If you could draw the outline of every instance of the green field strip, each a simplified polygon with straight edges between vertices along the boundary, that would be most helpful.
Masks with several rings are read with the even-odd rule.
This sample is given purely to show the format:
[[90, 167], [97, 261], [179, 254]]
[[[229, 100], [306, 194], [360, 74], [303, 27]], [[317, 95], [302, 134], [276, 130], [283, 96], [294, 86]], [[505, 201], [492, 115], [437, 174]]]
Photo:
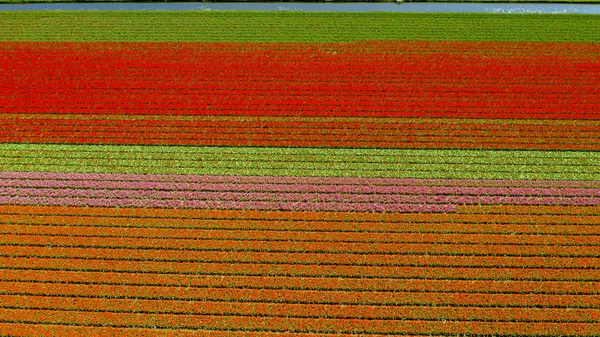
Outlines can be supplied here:
[[147, 159], [89, 159], [85, 158], [69, 160], [38, 158], [14, 158], [10, 159], [3, 159], [3, 165], [25, 165], [50, 167], [54, 166], [77, 167], [93, 166], [98, 167], [116, 167], [129, 168], [134, 167], [155, 168], [159, 169], [164, 166], [179, 169], [205, 169], [210, 170], [214, 169], [243, 170], [261, 169], [281, 171], [299, 171], [322, 170], [327, 167], [330, 171], [359, 171], [368, 170], [385, 172], [422, 170], [427, 171], [465, 171], [480, 172], [484, 171], [514, 173], [571, 173], [582, 170], [589, 174], [600, 174], [600, 167], [589, 165], [565, 165], [561, 166], [555, 165], [550, 169], [547, 164], [520, 164], [516, 163], [508, 165], [499, 163], [479, 164], [446, 162], [442, 160], [431, 158], [429, 162], [404, 162], [400, 159], [397, 163], [364, 162], [300, 161], [292, 162], [285, 160], [276, 160], [272, 158], [261, 160], [249, 161], [244, 158], [236, 158], [221, 160], [187, 160], [183, 159], [177, 160], [163, 159], [159, 160]]
[[467, 13], [331, 13], [215, 11], [209, 12], [112, 11], [20, 11], [10, 12], [0, 12], [0, 41], [187, 41], [210, 42], [351, 42], [365, 40], [446, 40], [469, 41], [525, 41], [554, 42], [600, 42], [600, 21], [596, 15], [511, 14]]
[[140, 173], [173, 174], [238, 175], [372, 177], [510, 179], [591, 180], [600, 180], [600, 152], [519, 151], [462, 150], [350, 149], [282, 148], [251, 148], [156, 146], [124, 146], [1, 144], [0, 149], [0, 170], [5, 171]]

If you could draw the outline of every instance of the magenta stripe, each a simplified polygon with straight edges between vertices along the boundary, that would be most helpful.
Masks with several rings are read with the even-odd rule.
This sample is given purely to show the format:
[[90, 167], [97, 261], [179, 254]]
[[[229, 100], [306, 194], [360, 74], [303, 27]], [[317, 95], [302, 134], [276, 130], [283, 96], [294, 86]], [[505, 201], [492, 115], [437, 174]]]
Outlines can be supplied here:
[[593, 188], [600, 189], [600, 181], [524, 180], [445, 179], [390, 178], [357, 178], [335, 177], [269, 177], [247, 176], [214, 176], [192, 175], [164, 175], [142, 174], [109, 174], [75, 173], [33, 172], [0, 172], [0, 180], [9, 179], [42, 179], [75, 180], [126, 181], [161, 182], [204, 183], [265, 184], [271, 183], [284, 184], [308, 184], [355, 185], [430, 186], [499, 187], [544, 188]]
[[549, 188], [495, 187], [430, 186], [412, 185], [373, 185], [311, 184], [296, 184], [272, 183], [278, 179], [272, 178], [269, 182], [252, 184], [248, 183], [219, 183], [167, 182], [161, 181], [155, 182], [133, 181], [83, 180], [40, 180], [8, 179], [0, 180], [0, 194], [12, 194], [25, 193], [30, 189], [69, 189], [92, 190], [92, 192], [99, 190], [137, 190], [141, 193], [155, 193], [168, 191], [205, 192], [260, 192], [297, 193], [319, 193], [328, 194], [332, 193], [353, 194], [405, 194], [428, 195], [493, 196], [507, 197], [520, 196], [553, 197], [600, 197], [600, 188], [565, 188], [553, 187]]
[[141, 207], [164, 208], [186, 208], [209, 209], [244, 209], [297, 211], [352, 211], [375, 212], [425, 212], [429, 213], [440, 212], [456, 212], [456, 206], [448, 204], [387, 204], [365, 203], [328, 203], [292, 202], [245, 201], [191, 200], [132, 199], [75, 198], [63, 197], [59, 198], [47, 197], [16, 197], [0, 196], [0, 204], [21, 205], [79, 206], [96, 207]]
[[441, 212], [454, 212], [459, 205], [562, 205], [566, 206], [583, 205], [600, 205], [600, 187], [597, 182], [477, 180], [463, 179], [382, 179], [336, 178], [273, 177], [166, 175], [89, 174], [4, 172], [0, 174], [0, 204], [123, 207], [242, 209], [323, 211]]

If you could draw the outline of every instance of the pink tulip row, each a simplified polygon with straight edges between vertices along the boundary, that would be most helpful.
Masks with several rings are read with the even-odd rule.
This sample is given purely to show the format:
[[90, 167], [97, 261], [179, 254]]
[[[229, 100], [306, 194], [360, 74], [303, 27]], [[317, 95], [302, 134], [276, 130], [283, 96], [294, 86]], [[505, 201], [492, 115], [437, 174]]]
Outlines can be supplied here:
[[314, 203], [334, 203], [338, 204], [357, 203], [376, 203], [393, 204], [397, 203], [432, 204], [451, 204], [464, 205], [483, 204], [488, 205], [501, 204], [524, 205], [600, 205], [600, 198], [595, 197], [519, 196], [454, 195], [418, 194], [393, 194], [329, 193], [311, 193], [302, 191], [289, 193], [281, 192], [264, 192], [192, 191], [137, 189], [116, 190], [110, 189], [30, 188], [0, 188], [0, 196], [9, 196], [60, 198], [64, 197], [87, 198], [117, 199], [176, 200], [235, 201], [301, 202]]
[[78, 189], [95, 191], [100, 190], [138, 190], [144, 193], [155, 193], [167, 191], [210, 192], [262, 192], [317, 193], [330, 194], [334, 193], [351, 194], [393, 194], [462, 196], [466, 195], [504, 197], [512, 196], [559, 197], [600, 197], [600, 188], [570, 188], [550, 187], [546, 188], [514, 187], [472, 187], [450, 186], [392, 185], [305, 184], [291, 184], [267, 182], [263, 183], [241, 183], [183, 182], [161, 182], [94, 180], [39, 180], [5, 179], [0, 181], [0, 193], [21, 188], [36, 189]]
[[456, 205], [448, 204], [400, 204], [362, 203], [331, 203], [268, 201], [200, 200], [129, 199], [70, 197], [32, 197], [0, 196], [0, 204], [19, 205], [81, 206], [94, 207], [137, 207], [215, 209], [246, 209], [269, 210], [298, 211], [350, 211], [373, 212], [409, 212], [432, 213], [447, 213], [456, 211]]

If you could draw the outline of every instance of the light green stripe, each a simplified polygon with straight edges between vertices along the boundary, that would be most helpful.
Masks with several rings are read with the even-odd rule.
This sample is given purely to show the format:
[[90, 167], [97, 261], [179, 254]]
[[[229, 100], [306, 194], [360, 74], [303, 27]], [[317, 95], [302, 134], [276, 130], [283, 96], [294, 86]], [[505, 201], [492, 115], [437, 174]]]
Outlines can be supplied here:
[[446, 178], [514, 179], [596, 180], [600, 180], [600, 152], [457, 150], [364, 149], [269, 148], [215, 147], [67, 145], [30, 144], [1, 144], [0, 149], [0, 170], [5, 171], [97, 172], [176, 174], [305, 176], [324, 176]]
[[563, 15], [471, 13], [331, 13], [219, 11], [207, 12], [114, 11], [29, 11], [25, 12], [0, 12], [0, 41], [191, 41], [214, 42], [346, 42], [370, 40], [446, 40], [469, 41], [525, 41], [586, 42], [600, 41], [600, 22], [597, 15]]

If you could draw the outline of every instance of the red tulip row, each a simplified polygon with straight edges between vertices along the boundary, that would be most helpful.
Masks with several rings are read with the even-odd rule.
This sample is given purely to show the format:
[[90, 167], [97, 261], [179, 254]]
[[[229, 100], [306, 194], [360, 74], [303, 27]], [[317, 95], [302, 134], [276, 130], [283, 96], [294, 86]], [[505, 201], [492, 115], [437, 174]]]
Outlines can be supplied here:
[[600, 281], [592, 282], [562, 281], [544, 282], [524, 280], [520, 281], [443, 279], [416, 279], [400, 282], [394, 279], [348, 278], [296, 277], [274, 276], [235, 276], [205, 275], [147, 274], [104, 271], [106, 272], [82, 271], [54, 271], [50, 273], [43, 270], [13, 269], [4, 269], [1, 280], [8, 282], [25, 282], [42, 283], [50, 287], [54, 284], [95, 285], [148, 286], [171, 288], [198, 288], [202, 289], [225, 288], [287, 290], [320, 290], [326, 293], [330, 291], [363, 292], [401, 292], [412, 293], [429, 292], [433, 293], [508, 294], [516, 295], [521, 294], [570, 295], [597, 295]]
[[451, 267], [434, 265], [380, 266], [301, 264], [273, 264], [269, 263], [259, 264], [252, 262], [231, 263], [227, 262], [169, 262], [93, 259], [50, 257], [0, 257], [1, 265], [7, 268], [32, 268], [50, 270], [111, 271], [166, 274], [209, 275], [260, 275], [302, 277], [328, 277], [412, 279], [437, 279], [452, 278], [475, 279], [561, 281], [597, 281], [599, 271], [595, 269], [581, 268], [576, 269], [533, 267], [486, 267], [482, 266], [462, 267]]
[[[52, 244], [53, 246], [78, 249], [97, 248], [101, 250], [120, 249], [134, 251], [130, 254], [145, 254], [134, 250], [150, 251], [163, 250], [169, 254], [176, 252], [182, 256], [188, 252], [192, 254], [210, 254], [217, 252], [232, 256], [259, 253], [263, 255], [272, 253], [277, 255], [282, 253], [297, 254], [340, 254], [332, 258], [343, 259], [343, 254], [351, 254], [353, 259], [365, 259], [366, 263], [379, 255], [383, 259], [393, 258], [401, 260], [406, 256], [412, 256], [416, 259], [431, 258], [438, 256], [442, 259], [448, 259], [452, 256], [460, 256], [456, 259], [486, 259], [473, 256], [506, 256], [508, 260], [512, 261], [509, 257], [554, 257], [561, 261], [558, 257], [573, 258], [587, 258], [597, 256], [600, 247], [589, 242], [577, 243], [578, 237], [572, 237], [570, 241], [534, 240], [528, 237], [501, 242], [492, 239], [487, 235], [463, 235], [456, 239], [451, 235], [429, 235], [424, 238], [395, 242], [351, 242], [340, 239], [319, 241], [296, 239], [285, 240], [236, 238], [222, 239], [196, 239], [165, 237], [96, 237], [92, 234], [88, 236], [81, 234], [71, 238], [48, 236], [21, 235], [0, 234], [1, 244], [7, 247], [14, 246], [20, 236], [17, 246], [41, 247], [45, 244]], [[587, 262], [581, 261], [566, 261], [570, 263], [580, 262], [585, 266]], [[18, 250], [23, 252], [30, 248]], [[486, 239], [479, 243], [478, 239]]]
[[[599, 257], [522, 256], [491, 256], [487, 250], [480, 250], [476, 253], [484, 256], [460, 255], [449, 256], [425, 253], [393, 254], [392, 252], [385, 252], [365, 254], [356, 254], [342, 250], [332, 253], [283, 251], [275, 252], [263, 252], [231, 251], [224, 249], [220, 251], [210, 251], [203, 247], [191, 247], [187, 250], [155, 248], [151, 246], [126, 248], [121, 245], [114, 247], [98, 247], [94, 241], [89, 246], [76, 247], [68, 240], [57, 242], [53, 240], [48, 242], [53, 247], [44, 247], [39, 243], [30, 245], [27, 238], [15, 246], [4, 246], [1, 256], [52, 258], [60, 254], [61, 258], [77, 258], [112, 261], [127, 261], [177, 263], [184, 262], [213, 263], [245, 263], [283, 265], [283, 264], [298, 265], [362, 266], [383, 267], [400, 267], [413, 266], [418, 268], [428, 266], [432, 268], [438, 267], [501, 268], [538, 268], [561, 269], [597, 269], [600, 262]], [[141, 244], [147, 244], [149, 240], [142, 240]]]
[[533, 125], [523, 129], [518, 124], [514, 125], [449, 125], [442, 122], [435, 124], [416, 124], [394, 125], [394, 129], [377, 128], [378, 124], [366, 125], [360, 128], [347, 127], [349, 123], [339, 123], [335, 126], [328, 123], [320, 127], [308, 125], [297, 127], [292, 123], [284, 127], [272, 126], [213, 126], [205, 124], [201, 126], [169, 126], [168, 122], [161, 127], [134, 126], [121, 126], [122, 121], [113, 121], [111, 125], [95, 125], [88, 121], [83, 125], [74, 124], [56, 125], [61, 120], [45, 120], [40, 123], [27, 123], [31, 120], [2, 120], [0, 126], [4, 131], [0, 131], [0, 142], [109, 144], [153, 144], [178, 145], [268, 146], [329, 147], [426, 148], [549, 149], [560, 150], [600, 150], [600, 126], [573, 126], [568, 129], [561, 126]]
[[[331, 337], [330, 333], [304, 333], [280, 331], [280, 332], [231, 330], [226, 329], [220, 330], [208, 330], [199, 328], [191, 329], [172, 329], [167, 327], [163, 329], [155, 327], [118, 327], [106, 325], [64, 324], [51, 322], [39, 323], [23, 323], [23, 321], [6, 323], [6, 321], [0, 323], [0, 330], [7, 332], [10, 336], [25, 337], [41, 334], [46, 336], [88, 336], [92, 337], [101, 336], [119, 336], [154, 337], [195, 337], [199, 335], [210, 337]], [[352, 333], [345, 334], [336, 332], [335, 337], [352, 337], [357, 335]], [[370, 336], [377, 337], [385, 337], [388, 335], [374, 334], [370, 334]], [[402, 336], [411, 336], [409, 333]]]
[[[600, 150], [600, 143], [595, 142], [577, 143], [560, 143], [557, 138], [555, 143], [548, 143], [541, 140], [523, 143], [509, 143], [510, 138], [496, 138], [491, 142], [482, 142], [476, 141], [466, 142], [462, 139], [458, 138], [428, 142], [420, 140], [414, 141], [409, 140], [388, 142], [383, 141], [369, 142], [336, 140], [322, 141], [279, 139], [272, 140], [256, 139], [245, 140], [223, 137], [219, 139], [182, 139], [178, 137], [170, 139], [152, 138], [100, 138], [96, 137], [90, 138], [32, 136], [34, 137], [4, 137], [0, 136], [0, 142], [13, 143], [48, 143], [105, 144], [137, 145], [141, 144], [152, 145], [189, 145], [212, 146], [232, 146], [289, 147], [318, 147], [387, 148], [443, 149], [499, 149], [552, 150], [595, 151]], [[138, 133], [137, 137], [142, 137]]]
[[201, 301], [286, 303], [305, 304], [336, 304], [374, 306], [444, 306], [465, 307], [469, 306], [490, 307], [527, 307], [548, 308], [597, 309], [589, 312], [597, 317], [600, 312], [598, 308], [600, 301], [597, 295], [526, 294], [503, 294], [456, 292], [442, 293], [425, 290], [414, 292], [341, 291], [264, 289], [220, 288], [169, 287], [140, 285], [132, 286], [123, 285], [75, 284], [58, 284], [30, 282], [0, 282], [0, 292], [4, 294], [63, 297], [94, 297], [118, 299], [130, 298], [193, 301], [199, 305]]
[[[348, 226], [358, 226], [363, 222], [425, 222], [464, 221], [470, 223], [491, 223], [495, 222], [518, 223], [538, 223], [561, 224], [569, 223], [592, 224], [600, 224], [600, 206], [523, 206], [505, 205], [483, 206], [458, 206], [458, 214], [428, 214], [355, 212], [351, 213], [339, 212], [293, 212], [250, 210], [213, 210], [126, 208], [39, 206], [0, 205], [0, 214], [17, 214], [29, 216], [49, 215], [54, 216], [62, 216], [111, 218], [110, 222], [120, 218], [167, 219], [209, 220], [223, 220], [227, 219], [280, 221], [293, 222], [299, 220], [304, 222], [309, 221], [318, 221], [321, 226], [326, 226], [330, 222], [344, 221], [349, 223]], [[129, 226], [135, 226], [130, 221]]]
[[[334, 222], [269, 220], [224, 220], [138, 219], [135, 224], [128, 223], [128, 218], [85, 217], [4, 215], [0, 224], [11, 227], [11, 232], [62, 235], [70, 232], [77, 228], [84, 228], [89, 235], [122, 235], [189, 238], [217, 239], [234, 238], [240, 233], [256, 231], [254, 239], [268, 239], [289, 238], [297, 236], [304, 238], [321, 238], [318, 233], [342, 233], [350, 240], [399, 241], [405, 233], [502, 234], [541, 235], [596, 235], [600, 233], [600, 229], [597, 222], [587, 221], [581, 219], [570, 222], [529, 222], [508, 221], [495, 217], [484, 223], [473, 221], [467, 216], [448, 217], [444, 219], [415, 222], [378, 222], [370, 221], [362, 222], [338, 221]], [[518, 215], [512, 218], [518, 219]]]
[[522, 334], [527, 335], [571, 336], [573, 331], [577, 331], [578, 336], [596, 336], [599, 332], [596, 322], [588, 323], [545, 322], [533, 323], [529, 321], [495, 322], [491, 319], [487, 321], [423, 320], [344, 319], [267, 317], [254, 316], [204, 315], [151, 314], [46, 310], [18, 309], [0, 309], [0, 315], [4, 318], [4, 322], [63, 325], [100, 326], [140, 328], [169, 329], [173, 331], [194, 330], [197, 335], [200, 331], [204, 335], [204, 330], [237, 330], [255, 332], [269, 332], [284, 336], [283, 332], [294, 333], [295, 337], [299, 333], [325, 333], [338, 335], [338, 333], [375, 335], [380, 334], [393, 334], [397, 336], [416, 334], [441, 335], [455, 334], [508, 335]]
[[[39, 247], [43, 247], [45, 242], [64, 249], [93, 249], [97, 248], [101, 251], [115, 249], [123, 249], [138, 254], [166, 252], [165, 254], [201, 254], [210, 252], [227, 253], [234, 257], [238, 251], [242, 255], [249, 253], [278, 254], [282, 253], [299, 254], [338, 254], [334, 258], [344, 259], [343, 254], [351, 254], [353, 259], [374, 259], [379, 258], [384, 259], [408, 256], [419, 257], [450, 256], [468, 257], [479, 256], [533, 257], [553, 257], [586, 258], [598, 256], [600, 252], [600, 246], [588, 244], [576, 244], [577, 237], [572, 237], [572, 242], [545, 242], [525, 240], [516, 240], [501, 243], [490, 241], [490, 235], [478, 235], [460, 236], [462, 240], [452, 241], [452, 236], [439, 234], [437, 240], [420, 240], [389, 242], [363, 240], [359, 242], [347, 241], [354, 235], [346, 235], [342, 238], [328, 240], [294, 239], [247, 238], [249, 233], [240, 232], [238, 237], [220, 238], [190, 238], [195, 232], [187, 231], [186, 236], [177, 236], [174, 229], [164, 236], [155, 236], [124, 230], [121, 236], [105, 231], [98, 231], [85, 227], [81, 229], [91, 231], [85, 234], [55, 233], [73, 231], [70, 226], [61, 231], [24, 230], [7, 225], [2, 227], [15, 232], [12, 234], [0, 234], [0, 244], [9, 247], [31, 247], [18, 249], [23, 253], [29, 250], [35, 251]], [[15, 244], [17, 233], [23, 239]], [[481, 238], [489, 240], [484, 242], [475, 241]]]
[[[221, 49], [228, 57], [222, 60], [208, 44], [196, 44], [186, 52], [166, 53], [152, 45], [141, 44], [128, 45], [129, 52], [123, 56], [123, 46], [92, 44], [80, 49], [80, 44], [67, 45], [59, 52], [44, 46], [29, 44], [11, 50], [3, 49], [0, 63], [13, 70], [6, 73], [0, 85], [11, 88], [10, 95], [2, 96], [1, 112], [54, 113], [79, 112], [89, 114], [214, 114], [335, 116], [418, 116], [485, 118], [598, 118], [598, 93], [600, 67], [595, 57], [584, 53], [587, 47], [580, 48], [585, 57], [574, 60], [567, 55], [545, 59], [534, 50], [516, 62], [508, 57], [493, 57], [465, 56], [460, 53], [388, 54], [371, 51], [336, 53], [322, 52], [315, 58], [309, 49], [277, 49], [278, 45], [264, 45], [262, 51], [242, 52], [235, 46]], [[373, 64], [373, 60], [381, 59], [385, 55], [385, 63]], [[32, 61], [25, 56], [37, 52], [37, 57]], [[429, 49], [442, 48], [433, 43]], [[175, 93], [170, 93], [172, 88], [181, 88]], [[472, 42], [470, 47], [482, 47]], [[212, 91], [204, 91], [212, 86]]]
[[200, 302], [186, 300], [162, 299], [129, 299], [88, 296], [61, 297], [16, 295], [0, 295], [0, 299], [5, 307], [15, 308], [65, 311], [130, 313], [138, 312], [144, 315], [167, 314], [197, 316], [218, 315], [229, 316], [309, 318], [314, 319], [364, 319], [387, 320], [422, 320], [493, 321], [497, 322], [528, 321], [534, 323], [542, 321], [551, 322], [593, 322], [600, 319], [600, 309], [583, 309], [573, 308], [569, 310], [562, 308], [501, 308], [478, 306], [458, 306], [450, 305], [430, 306], [426, 305], [378, 306], [368, 305], [277, 303], [222, 301], [213, 301], [209, 300]]

